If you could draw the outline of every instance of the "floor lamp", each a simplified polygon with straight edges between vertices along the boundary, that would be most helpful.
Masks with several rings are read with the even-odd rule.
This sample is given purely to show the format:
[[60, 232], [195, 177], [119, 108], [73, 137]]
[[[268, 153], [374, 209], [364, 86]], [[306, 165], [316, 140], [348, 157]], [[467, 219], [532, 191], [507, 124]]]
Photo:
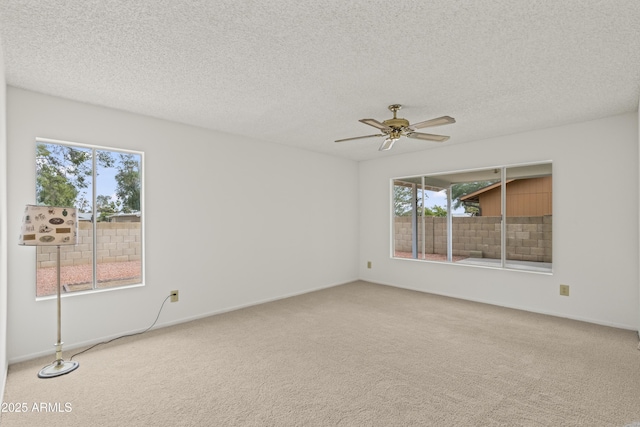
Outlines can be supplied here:
[[51, 378], [66, 374], [78, 368], [79, 363], [74, 361], [64, 361], [62, 357], [61, 324], [61, 304], [60, 253], [62, 245], [76, 245], [78, 232], [76, 208], [27, 205], [24, 212], [19, 244], [27, 246], [57, 246], [56, 272], [57, 276], [57, 327], [56, 360], [39, 371], [38, 378]]

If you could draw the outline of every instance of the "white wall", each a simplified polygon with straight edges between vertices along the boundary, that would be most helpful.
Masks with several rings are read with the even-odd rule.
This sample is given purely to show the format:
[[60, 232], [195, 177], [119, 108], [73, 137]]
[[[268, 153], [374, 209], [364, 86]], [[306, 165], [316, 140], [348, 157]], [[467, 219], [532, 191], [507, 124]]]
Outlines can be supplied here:
[[[360, 279], [631, 329], [640, 329], [639, 251], [638, 246], [640, 197], [638, 115], [634, 113], [577, 124], [451, 146], [357, 163], [309, 152], [75, 102], [9, 87], [7, 94], [7, 158], [8, 199], [5, 213], [0, 185], [0, 226], [9, 222], [8, 232], [1, 232], [0, 263], [8, 261], [8, 299], [7, 356], [3, 350], [5, 332], [0, 315], [0, 363], [6, 364], [53, 352], [55, 337], [55, 301], [35, 301], [34, 250], [15, 244], [24, 203], [34, 203], [34, 138], [43, 137], [145, 151], [146, 257], [146, 287], [63, 298], [63, 338], [66, 350], [148, 327], [169, 290], [180, 289], [180, 303], [166, 304], [158, 324], [166, 325], [243, 306]], [[546, 275], [390, 259], [390, 204], [389, 183], [391, 177], [548, 160], [554, 161], [554, 274]], [[183, 237], [172, 231], [205, 215], [209, 226]], [[606, 230], [592, 230], [595, 243], [580, 236], [602, 217], [615, 215], [615, 223]], [[0, 272], [0, 314], [7, 301], [6, 282]], [[558, 284], [570, 284], [571, 297], [559, 297]], [[165, 253], [166, 247], [186, 243], [188, 251]], [[188, 217], [189, 208], [207, 213]], [[366, 269], [366, 261], [373, 261], [373, 269]], [[186, 215], [173, 220], [175, 213]]]
[[[456, 145], [446, 145], [427, 151], [372, 160], [360, 163], [360, 240], [359, 269], [361, 279], [369, 281], [555, 315], [624, 328], [637, 329], [639, 310], [638, 234], [639, 188], [638, 117], [636, 112], [593, 121]], [[394, 177], [531, 162], [553, 160], [553, 276], [531, 273], [394, 259], [390, 259], [390, 179]], [[558, 287], [560, 283], [570, 285], [570, 297], [560, 297]], [[606, 219], [607, 228], [593, 228], [601, 219]], [[367, 270], [366, 261], [372, 261], [372, 268]]]
[[[146, 286], [94, 294], [69, 296], [63, 299], [63, 340], [67, 349], [145, 328], [152, 323], [164, 299], [172, 289], [180, 290], [180, 303], [166, 304], [158, 324], [165, 325], [239, 307], [357, 280], [357, 199], [358, 166], [355, 162], [273, 144], [264, 143], [202, 129], [79, 103], [9, 87], [7, 94], [8, 159], [8, 204], [9, 242], [16, 241], [24, 204], [35, 202], [34, 138], [42, 137], [145, 151]], [[55, 300], [35, 301], [34, 249], [16, 245], [8, 245], [9, 268], [8, 355], [10, 363], [53, 352], [55, 337]]]
[[0, 402], [3, 398], [7, 371], [7, 352], [6, 348], [7, 336], [7, 258], [7, 182], [6, 129], [5, 123], [6, 119], [6, 85], [4, 71], [4, 62], [2, 49], [0, 47]]

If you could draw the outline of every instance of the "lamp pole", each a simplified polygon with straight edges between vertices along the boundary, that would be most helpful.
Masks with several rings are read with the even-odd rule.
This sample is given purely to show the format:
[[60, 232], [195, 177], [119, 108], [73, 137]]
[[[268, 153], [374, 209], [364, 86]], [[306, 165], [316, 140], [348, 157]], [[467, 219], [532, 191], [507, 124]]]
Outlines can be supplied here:
[[78, 368], [79, 367], [79, 363], [75, 361], [64, 361], [62, 357], [62, 347], [63, 343], [61, 339], [61, 249], [60, 245], [57, 245], [57, 275], [57, 343], [55, 344], [56, 352], [56, 359], [52, 364], [48, 365], [41, 369], [38, 375], [39, 378], [51, 378], [66, 374]]

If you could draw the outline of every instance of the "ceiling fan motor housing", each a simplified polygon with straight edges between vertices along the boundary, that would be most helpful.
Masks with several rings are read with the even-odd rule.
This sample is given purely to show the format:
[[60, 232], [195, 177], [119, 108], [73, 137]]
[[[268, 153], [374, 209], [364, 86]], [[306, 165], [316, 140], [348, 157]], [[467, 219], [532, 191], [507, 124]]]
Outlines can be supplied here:
[[401, 129], [409, 126], [409, 121], [405, 119], [401, 118], [394, 118], [383, 121], [384, 125], [393, 129]]

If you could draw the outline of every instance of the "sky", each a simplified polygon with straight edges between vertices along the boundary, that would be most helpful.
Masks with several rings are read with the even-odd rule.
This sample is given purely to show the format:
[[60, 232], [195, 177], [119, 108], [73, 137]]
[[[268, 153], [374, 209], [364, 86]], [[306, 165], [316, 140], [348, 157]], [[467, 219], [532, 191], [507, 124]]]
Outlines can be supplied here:
[[117, 168], [105, 168], [98, 166], [98, 175], [96, 185], [96, 195], [104, 195], [111, 196], [114, 201], [117, 199], [115, 193], [117, 185], [115, 178], [117, 172]]
[[[434, 206], [440, 206], [445, 209], [447, 208], [447, 195], [445, 191], [440, 192], [436, 192], [428, 190], [424, 190], [427, 197], [425, 201], [425, 207], [431, 208]], [[453, 214], [463, 214], [465, 209], [461, 207], [452, 211]]]

